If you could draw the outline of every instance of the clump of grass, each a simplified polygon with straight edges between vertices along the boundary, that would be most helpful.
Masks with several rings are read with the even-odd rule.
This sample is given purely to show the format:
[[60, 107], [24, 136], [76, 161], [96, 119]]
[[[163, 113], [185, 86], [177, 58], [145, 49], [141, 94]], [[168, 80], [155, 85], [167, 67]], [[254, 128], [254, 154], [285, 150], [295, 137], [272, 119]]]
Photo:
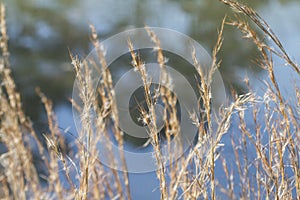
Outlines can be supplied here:
[[[169, 144], [180, 137], [180, 123], [177, 117], [176, 98], [167, 88], [160, 85], [156, 88], [157, 93], [153, 99], [150, 93], [150, 84], [143, 60], [134, 50], [134, 44], [128, 39], [128, 44], [133, 66], [140, 75], [143, 82], [147, 110], [141, 108], [142, 119], [149, 128], [149, 136], [158, 166], [156, 173], [159, 183], [161, 199], [216, 199], [223, 195], [231, 199], [295, 199], [300, 197], [300, 163], [299, 159], [300, 137], [299, 133], [300, 101], [300, 89], [295, 85], [297, 104], [292, 106], [282, 95], [274, 74], [273, 56], [280, 56], [299, 76], [299, 67], [288, 55], [281, 43], [267, 23], [252, 9], [235, 1], [220, 0], [237, 11], [236, 18], [229, 20], [223, 19], [217, 41], [212, 53], [212, 65], [209, 72], [205, 75], [196, 57], [195, 51], [191, 52], [199, 78], [198, 89], [203, 105], [199, 104], [198, 110], [203, 112], [201, 117], [191, 112], [190, 117], [198, 129], [199, 136], [196, 143], [189, 151], [175, 161], [172, 156], [174, 151]], [[130, 199], [131, 195], [126, 161], [123, 154], [124, 143], [123, 134], [119, 127], [118, 112], [112, 78], [105, 59], [105, 54], [99, 43], [95, 29], [91, 25], [91, 40], [96, 49], [98, 60], [89, 60], [94, 64], [101, 79], [96, 92], [93, 87], [92, 72], [87, 61], [82, 61], [70, 53], [77, 80], [76, 84], [80, 93], [80, 101], [70, 100], [80, 115], [82, 128], [79, 132], [76, 145], [79, 150], [72, 158], [61, 150], [64, 143], [63, 136], [58, 127], [55, 115], [52, 110], [52, 102], [37, 88], [37, 92], [45, 106], [48, 119], [49, 133], [44, 133], [43, 141], [39, 140], [30, 120], [25, 115], [22, 108], [20, 95], [17, 91], [10, 69], [4, 6], [1, 4], [0, 21], [1, 40], [0, 75], [1, 79], [0, 96], [0, 141], [6, 148], [6, 152], [1, 155], [0, 162], [2, 166], [0, 176], [1, 198], [12, 199]], [[260, 53], [259, 63], [264, 70], [268, 72], [268, 80], [265, 81], [266, 89], [264, 96], [260, 97], [252, 91], [249, 82], [245, 80], [250, 92], [239, 96], [232, 90], [233, 102], [221, 109], [216, 128], [212, 128], [211, 93], [212, 75], [221, 63], [217, 56], [223, 41], [222, 35], [225, 24], [235, 26], [243, 33], [245, 38], [253, 41]], [[171, 163], [168, 167], [161, 151], [160, 141], [157, 134], [155, 103], [158, 98], [162, 98], [165, 108], [163, 116]], [[107, 144], [111, 168], [107, 168], [99, 161], [97, 143], [104, 138], [108, 140], [112, 137], [116, 140], [120, 150], [122, 173], [117, 171], [118, 161], [113, 155], [111, 145]], [[161, 69], [161, 78], [166, 86], [171, 83], [165, 69], [166, 63], [160, 44], [160, 40], [150, 28], [146, 27], [150, 38], [156, 46], [154, 50], [157, 54], [157, 61]], [[34, 153], [39, 156], [47, 171], [45, 178], [48, 186], [41, 186], [40, 177], [33, 160]], [[257, 25], [264, 35], [272, 39], [278, 50], [268, 45], [240, 15], [245, 15]], [[231, 147], [234, 154], [230, 158], [224, 154], [222, 141], [223, 137], [231, 137]], [[224, 170], [225, 181], [215, 174], [217, 170]], [[238, 129], [229, 129], [233, 123], [237, 123]], [[97, 114], [96, 118], [90, 115], [91, 109]], [[37, 152], [33, 152], [32, 146], [37, 146]], [[61, 175], [66, 178], [67, 183], [63, 183]], [[179, 141], [177, 151], [181, 151]], [[43, 147], [43, 143], [47, 144], [47, 149]], [[95, 63], [100, 63], [100, 68]], [[254, 149], [251, 153], [250, 146]]]
[[[39, 187], [38, 174], [37, 174], [32, 161], [32, 155], [30, 149], [25, 145], [25, 141], [29, 139], [29, 137], [37, 138], [32, 128], [31, 123], [26, 117], [22, 109], [21, 103], [20, 98], [21, 100], [20, 94], [17, 92], [15, 84], [11, 76], [11, 72], [9, 62], [9, 55], [7, 43], [8, 39], [6, 28], [5, 15], [5, 8], [1, 3], [0, 10], [0, 24], [1, 38], [0, 43], [1, 43], [0, 74], [1, 79], [0, 96], [0, 133], [1, 143], [5, 144], [6, 149], [6, 153], [1, 155], [1, 164], [3, 169], [1, 173], [1, 198], [9, 197], [13, 196], [25, 199], [28, 194], [32, 192], [36, 198], [42, 191], [33, 192]], [[41, 145], [39, 149], [42, 150]], [[24, 135], [25, 131], [27, 135]]]

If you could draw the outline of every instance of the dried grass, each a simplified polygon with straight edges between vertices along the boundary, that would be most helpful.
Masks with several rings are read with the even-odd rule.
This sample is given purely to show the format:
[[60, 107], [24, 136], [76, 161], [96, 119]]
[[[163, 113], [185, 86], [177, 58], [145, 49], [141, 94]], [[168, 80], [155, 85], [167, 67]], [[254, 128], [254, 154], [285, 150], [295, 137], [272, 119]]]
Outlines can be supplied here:
[[[180, 135], [180, 124], [176, 114], [176, 96], [164, 87], [157, 86], [158, 96], [152, 98], [150, 90], [151, 84], [148, 79], [143, 60], [133, 49], [133, 44], [128, 40], [133, 67], [138, 71], [143, 81], [144, 91], [148, 111], [141, 109], [143, 120], [149, 128], [150, 143], [153, 147], [158, 167], [156, 174], [160, 184], [161, 199], [216, 199], [223, 195], [231, 199], [297, 199], [300, 195], [300, 163], [299, 159], [300, 137], [299, 133], [300, 99], [300, 89], [295, 86], [296, 96], [298, 100], [296, 105], [290, 105], [283, 97], [275, 77], [272, 56], [279, 56], [300, 76], [299, 66], [288, 55], [281, 43], [269, 26], [253, 9], [234, 1], [220, 0], [237, 11], [236, 18], [228, 22], [224, 18], [218, 35], [218, 39], [212, 54], [213, 61], [209, 73], [205, 76], [194, 52], [191, 52], [200, 81], [197, 86], [204, 105], [198, 107], [203, 110], [201, 118], [191, 112], [191, 119], [198, 128], [199, 135], [197, 143], [185, 154], [177, 160], [173, 160], [170, 148], [170, 160], [174, 162], [168, 167], [165, 162], [161, 150], [160, 142], [157, 134], [156, 115], [154, 107], [157, 98], [161, 98], [165, 106], [164, 120], [168, 145]], [[52, 109], [52, 102], [37, 88], [37, 92], [45, 106], [50, 133], [44, 133], [44, 141], [48, 147], [47, 151], [33, 129], [31, 122], [25, 115], [22, 108], [20, 95], [17, 91], [10, 69], [4, 6], [1, 4], [0, 21], [1, 38], [0, 43], [1, 50], [0, 67], [1, 86], [0, 91], [0, 141], [6, 148], [6, 152], [0, 156], [1, 171], [0, 176], [1, 198], [8, 199], [130, 199], [131, 195], [126, 162], [122, 151], [124, 146], [123, 133], [119, 128], [119, 120], [111, 74], [107, 68], [104, 53], [99, 43], [95, 29], [91, 25], [92, 33], [91, 40], [95, 46], [101, 67], [98, 73], [102, 80], [96, 93], [94, 90], [90, 70], [86, 61], [81, 61], [75, 56], [71, 54], [72, 63], [74, 67], [80, 93], [80, 100], [83, 107], [78, 106], [78, 102], [71, 100], [80, 113], [82, 129], [78, 134], [77, 146], [79, 150], [76, 156], [71, 158], [61, 150], [64, 142]], [[252, 40], [260, 52], [261, 56], [259, 62], [262, 68], [268, 72], [269, 77], [266, 81], [267, 90], [263, 97], [258, 97], [249, 87], [249, 93], [239, 96], [233, 91], [234, 102], [220, 110], [217, 128], [212, 129], [211, 108], [211, 92], [212, 74], [220, 65], [217, 55], [222, 45], [223, 39], [222, 35], [225, 24], [236, 26], [243, 34], [245, 38]], [[113, 129], [113, 136], [119, 145], [123, 174], [116, 170], [117, 162], [112, 153], [110, 162], [111, 168], [105, 168], [99, 160], [97, 142], [104, 138], [110, 138], [109, 129]], [[47, 187], [42, 187], [32, 158], [33, 152], [27, 142], [31, 137], [38, 148], [38, 152], [48, 172], [46, 177]], [[166, 59], [160, 46], [160, 40], [150, 28], [146, 27], [150, 38], [156, 46], [157, 60], [161, 68], [161, 78], [166, 86], [171, 83], [165, 70]], [[224, 156], [222, 139], [230, 129], [234, 119], [238, 125], [238, 130], [232, 134], [231, 146], [235, 162]], [[240, 15], [245, 15], [256, 24], [265, 36], [269, 36], [279, 50], [267, 45]], [[224, 171], [225, 181], [216, 175], [216, 167]], [[67, 186], [63, 184], [60, 175], [61, 169], [67, 181]], [[97, 118], [92, 118], [90, 114], [91, 109], [97, 113]], [[254, 152], [249, 152], [249, 146], [254, 147]]]

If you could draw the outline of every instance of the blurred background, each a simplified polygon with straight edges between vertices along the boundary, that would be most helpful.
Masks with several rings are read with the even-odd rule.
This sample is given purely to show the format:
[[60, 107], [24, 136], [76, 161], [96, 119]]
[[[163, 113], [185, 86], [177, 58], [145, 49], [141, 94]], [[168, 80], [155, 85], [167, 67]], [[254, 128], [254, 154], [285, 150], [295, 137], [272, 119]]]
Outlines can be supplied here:
[[[229, 20], [233, 15], [232, 11], [217, 0], [154, 0], [150, 1], [134, 0], [121, 1], [101, 0], [88, 0], [84, 1], [76, 0], [5, 0], [7, 11], [7, 20], [9, 37], [9, 48], [11, 55], [10, 59], [14, 78], [21, 93], [25, 111], [31, 118], [36, 125], [37, 131], [43, 131], [43, 124], [46, 120], [43, 108], [35, 92], [37, 85], [51, 99], [53, 100], [60, 127], [65, 130], [68, 126], [70, 132], [76, 134], [72, 114], [71, 105], [69, 101], [72, 95], [72, 90], [74, 79], [74, 73], [70, 63], [69, 50], [83, 58], [93, 49], [89, 37], [90, 33], [89, 24], [94, 24], [101, 40], [105, 39], [115, 34], [128, 29], [138, 27], [143, 27], [144, 25], [169, 28], [183, 33], [191, 37], [201, 44], [210, 53], [216, 41], [218, 29], [226, 13]], [[226, 25], [224, 35], [224, 44], [219, 56], [222, 60], [220, 71], [227, 90], [234, 88], [242, 93], [247, 91], [242, 81], [248, 75], [251, 83], [258, 94], [263, 92], [261, 83], [266, 75], [256, 64], [255, 60], [258, 54], [255, 46], [249, 41], [242, 39], [239, 31], [232, 27]], [[296, 60], [300, 61], [300, 0], [253, 0], [245, 2], [256, 10], [271, 26], [291, 56]], [[159, 197], [158, 183], [154, 174], [132, 174], [130, 179], [134, 197], [138, 198], [143, 195], [150, 194], [154, 197]], [[292, 98], [294, 92], [289, 90], [290, 86], [287, 80], [293, 80], [293, 71], [283, 67], [285, 63], [275, 58], [276, 70], [276, 76], [286, 98]], [[72, 142], [74, 138], [66, 134], [67, 141]], [[293, 82], [299, 85], [299, 79]]]

